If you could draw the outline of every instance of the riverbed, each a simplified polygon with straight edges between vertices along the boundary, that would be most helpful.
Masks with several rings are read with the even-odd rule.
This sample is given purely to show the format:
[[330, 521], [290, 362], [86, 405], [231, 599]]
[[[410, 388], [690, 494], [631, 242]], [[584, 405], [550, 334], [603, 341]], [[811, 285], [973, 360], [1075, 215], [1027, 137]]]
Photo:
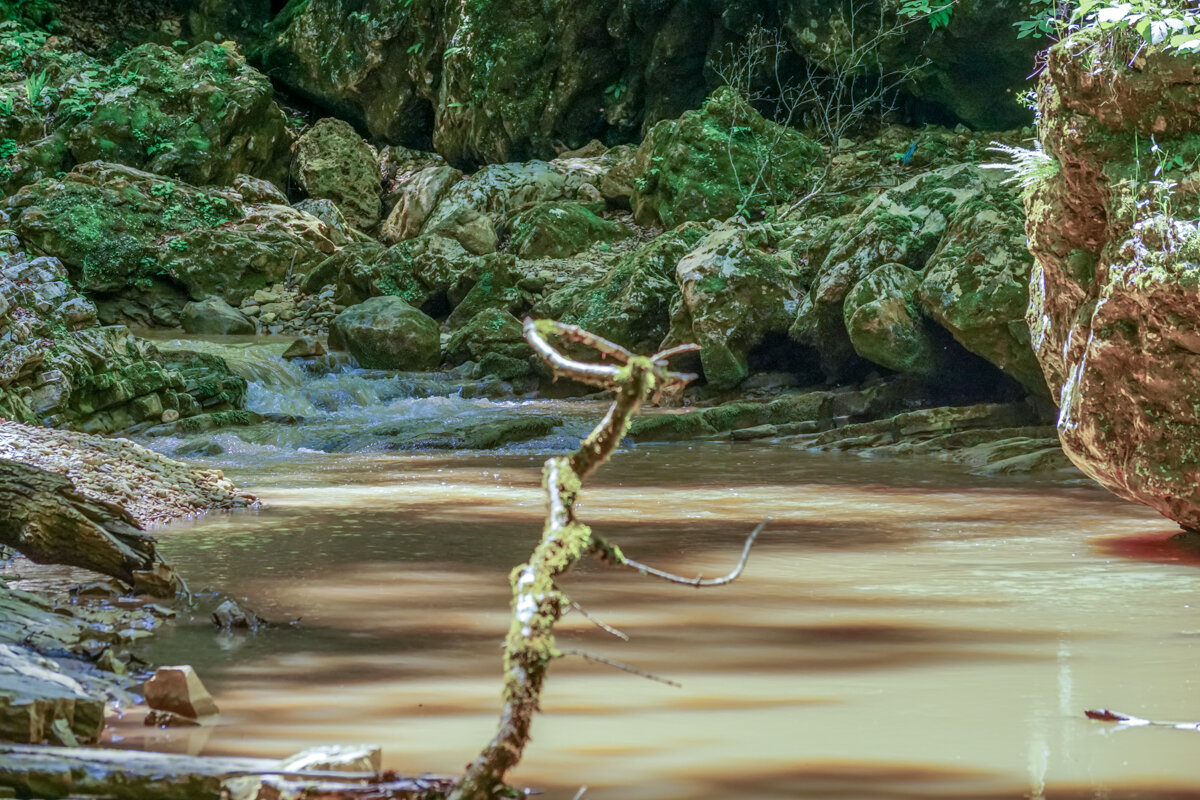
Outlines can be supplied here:
[[[1084, 709], [1105, 707], [1153, 719], [1200, 720], [1200, 692], [1192, 687], [1200, 652], [1196, 564], [1162, 542], [1173, 533], [1169, 522], [1077, 480], [972, 477], [941, 461], [874, 459], [806, 451], [780, 443], [698, 442], [625, 447], [586, 487], [578, 511], [634, 558], [684, 575], [720, 575], [735, 563], [746, 533], [765, 516], [772, 519], [740, 580], [731, 586], [697, 591], [590, 564], [564, 586], [588, 613], [630, 636], [624, 643], [575, 612], [561, 626], [561, 648], [615, 660], [681, 685], [675, 688], [573, 654], [554, 666], [517, 783], [544, 789], [548, 798], [591, 798], [707, 800], [730, 798], [1190, 797], [1196, 793], [1198, 733], [1161, 728], [1121, 728], [1085, 719]], [[239, 597], [281, 627], [253, 634], [219, 635], [201, 621], [162, 636], [143, 654], [154, 663], [194, 663], [223, 710], [219, 726], [181, 733], [115, 728], [125, 743], [216, 754], [282, 756], [319, 742], [382, 744], [385, 766], [403, 772], [457, 773], [494, 732], [499, 705], [500, 643], [508, 625], [508, 571], [525, 559], [541, 532], [541, 461], [564, 448], [601, 405], [400, 396], [310, 410], [312, 430], [400, 415], [418, 407], [467, 414], [556, 414], [565, 420], [555, 435], [492, 452], [386, 449], [322, 452], [300, 424], [283, 433], [218, 434], [221, 452], [202, 458], [263, 499], [262, 509], [214, 515], [159, 530], [163, 551], [192, 583]], [[252, 404], [281, 403], [277, 373], [252, 388]], [[298, 379], [290, 394], [307, 396], [310, 379]], [[170, 452], [184, 441], [148, 442]]]

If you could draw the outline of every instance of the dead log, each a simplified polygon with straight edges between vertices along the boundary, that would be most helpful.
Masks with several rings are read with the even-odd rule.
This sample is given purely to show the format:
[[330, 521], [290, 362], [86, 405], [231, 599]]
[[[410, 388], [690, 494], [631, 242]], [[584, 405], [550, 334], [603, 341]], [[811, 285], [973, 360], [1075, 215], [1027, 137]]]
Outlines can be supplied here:
[[120, 506], [80, 494], [67, 476], [18, 462], [0, 459], [0, 544], [12, 548], [37, 563], [76, 566], [114, 577], [132, 586], [143, 576], [162, 572], [165, 567], [155, 548], [154, 538], [140, 530], [136, 521]]

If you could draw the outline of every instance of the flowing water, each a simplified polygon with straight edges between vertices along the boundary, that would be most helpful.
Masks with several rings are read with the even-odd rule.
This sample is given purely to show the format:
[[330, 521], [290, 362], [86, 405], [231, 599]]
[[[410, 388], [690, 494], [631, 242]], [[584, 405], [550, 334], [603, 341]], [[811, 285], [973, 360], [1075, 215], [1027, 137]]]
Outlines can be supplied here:
[[[1086, 719], [1082, 711], [1103, 706], [1153, 719], [1200, 720], [1200, 691], [1192, 685], [1200, 655], [1199, 574], [1193, 560], [1163, 544], [1172, 527], [1155, 515], [1080, 482], [1054, 484], [1038, 478], [976, 479], [935, 461], [881, 460], [804, 452], [782, 444], [708, 442], [627, 448], [586, 487], [578, 513], [637, 559], [678, 573], [716, 575], [732, 567], [747, 532], [764, 516], [773, 518], [738, 583], [699, 591], [589, 564], [564, 586], [586, 611], [631, 637], [623, 643], [574, 612], [561, 625], [561, 648], [615, 659], [682, 685], [668, 686], [574, 655], [555, 664], [517, 781], [565, 800], [586, 784], [588, 798], [711, 800], [718, 798], [1200, 798], [1200, 733], [1163, 728], [1120, 728]], [[282, 756], [317, 743], [375, 742], [383, 746], [385, 765], [403, 772], [457, 773], [495, 731], [500, 681], [500, 642], [508, 625], [508, 571], [527, 557], [541, 530], [539, 471], [545, 456], [568, 446], [602, 405], [463, 399], [461, 387], [334, 367], [324, 375], [305, 374], [261, 348], [235, 352], [221, 345], [253, 383], [251, 406], [305, 419], [216, 435], [209, 462], [264, 499], [261, 511], [211, 516], [160, 531], [163, 550], [192, 582], [244, 598], [266, 618], [297, 623], [251, 635], [219, 636], [206, 624], [181, 625], [145, 654], [157, 663], [194, 663], [222, 708], [221, 725], [186, 734], [117, 729], [130, 742], [210, 753]], [[440, 414], [469, 421], [513, 414], [562, 417], [564, 424], [545, 438], [493, 452], [429, 451], [371, 442], [359, 433], [383, 423], [424, 424]], [[185, 439], [146, 440], [169, 453], [190, 446]]]

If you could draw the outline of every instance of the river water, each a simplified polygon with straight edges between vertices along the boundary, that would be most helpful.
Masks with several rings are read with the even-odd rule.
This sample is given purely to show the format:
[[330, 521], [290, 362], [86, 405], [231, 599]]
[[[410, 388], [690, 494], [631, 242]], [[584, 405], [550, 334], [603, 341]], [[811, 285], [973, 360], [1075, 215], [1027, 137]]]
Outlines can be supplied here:
[[[589, 798], [685, 800], [792, 798], [1200, 798], [1200, 734], [1166, 728], [1121, 728], [1085, 719], [1084, 709], [1106, 707], [1152, 719], [1199, 720], [1200, 606], [1195, 561], [1163, 544], [1172, 526], [1152, 513], [1082, 483], [1030, 478], [975, 478], [934, 460], [884, 460], [805, 452], [783, 444], [705, 442], [627, 447], [585, 487], [579, 515], [641, 561], [682, 574], [720, 575], [733, 565], [747, 532], [764, 516], [773, 518], [738, 583], [697, 591], [590, 564], [564, 583], [585, 610], [631, 637], [623, 643], [574, 612], [561, 625], [560, 647], [616, 660], [681, 684], [675, 688], [572, 655], [554, 666], [517, 783], [544, 789], [548, 798]], [[527, 557], [541, 530], [539, 469], [547, 454], [564, 450], [602, 405], [464, 400], [452, 386], [439, 393], [417, 380], [347, 370], [306, 376], [261, 348], [230, 359], [254, 380], [250, 404], [260, 410], [303, 415], [304, 421], [216, 435], [205, 462], [263, 498], [262, 510], [210, 516], [161, 530], [162, 549], [192, 583], [239, 597], [281, 627], [251, 635], [217, 636], [209, 624], [180, 625], [145, 652], [156, 663], [194, 663], [223, 710], [219, 726], [184, 733], [117, 728], [127, 742], [217, 754], [284, 756], [313, 744], [372, 742], [383, 745], [385, 766], [404, 772], [457, 773], [493, 733], [499, 708], [500, 642], [508, 626], [508, 571]], [[561, 415], [565, 425], [545, 438], [493, 452], [387, 449], [346, 434], [384, 421], [425, 420], [440, 414], [489, 419], [506, 414]], [[146, 439], [167, 453], [189, 448], [187, 439]]]

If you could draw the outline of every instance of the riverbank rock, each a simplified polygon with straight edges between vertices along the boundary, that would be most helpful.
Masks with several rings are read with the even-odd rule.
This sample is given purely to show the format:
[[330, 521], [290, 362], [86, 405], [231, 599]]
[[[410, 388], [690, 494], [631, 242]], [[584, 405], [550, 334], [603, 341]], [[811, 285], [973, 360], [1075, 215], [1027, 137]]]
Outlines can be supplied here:
[[843, 303], [844, 323], [854, 350], [860, 356], [897, 372], [930, 376], [940, 368], [938, 349], [926, 330], [915, 298], [922, 283], [919, 274], [900, 264], [886, 264], [869, 273], [853, 287]]
[[805, 135], [767, 120], [729, 87], [718, 89], [699, 110], [686, 112], [679, 119], [660, 122], [652, 128], [638, 149], [634, 168], [632, 204], [637, 223], [671, 227], [688, 220], [723, 220], [739, 212], [749, 218], [759, 218], [764, 208], [787, 199], [808, 182], [813, 169], [824, 157], [820, 147]]
[[298, 184], [311, 198], [331, 200], [345, 216], [347, 222], [356, 229], [367, 230], [375, 226], [380, 217], [381, 178], [376, 153], [346, 122], [331, 117], [319, 121], [297, 140], [292, 172]]
[[254, 323], [246, 316], [218, 297], [210, 297], [200, 301], [187, 303], [180, 314], [181, 326], [185, 332], [195, 334], [243, 335], [256, 333]]
[[371, 298], [357, 305], [352, 306], [334, 318], [331, 327], [331, 346], [347, 349], [360, 365], [369, 369], [415, 370], [431, 368], [440, 361], [440, 337], [437, 323], [398, 297], [382, 296]]
[[216, 509], [242, 508], [257, 504], [256, 498], [235, 488], [219, 470], [198, 470], [142, 447], [126, 439], [110, 439], [81, 433], [48, 429], [0, 419], [0, 457], [65, 475], [82, 495], [122, 507], [143, 527]]
[[284, 279], [290, 273], [302, 275], [336, 250], [330, 228], [315, 217], [282, 205], [246, 205], [236, 193], [195, 187], [118, 164], [91, 161], [60, 177], [27, 185], [6, 201], [15, 231], [26, 245], [62, 260], [76, 277], [73, 282], [84, 292], [103, 292], [147, 288], [156, 280], [179, 286], [194, 299], [215, 293], [230, 302], [239, 302], [245, 294]]
[[[1058, 429], [1065, 451], [1084, 472], [1118, 496], [1147, 505], [1189, 530], [1200, 530], [1200, 405], [1200, 374], [1195, 367], [1200, 348], [1200, 287], [1195, 266], [1200, 259], [1200, 229], [1194, 221], [1200, 208], [1200, 195], [1190, 172], [1173, 162], [1177, 153], [1190, 160], [1200, 122], [1200, 79], [1194, 54], [1170, 54], [1153, 45], [1140, 49], [1132, 62], [1121, 46], [1122, 38], [1087, 29], [1052, 46], [1039, 86], [1041, 153], [1026, 202], [1031, 250], [1036, 258], [1029, 311], [1034, 350], [1059, 408]], [[1176, 183], [1168, 192], [1147, 182], [1147, 158], [1163, 165], [1154, 180]]]
[[[167, 364], [152, 344], [136, 338], [123, 326], [97, 326], [95, 307], [75, 291], [60, 260], [46, 257], [33, 258], [13, 249], [15, 241], [0, 246], [0, 354], [0, 412], [9, 419], [105, 433], [125, 429], [173, 410], [184, 415], [198, 412], [202, 400], [194, 396], [186, 378]], [[205, 384], [213, 379], [215, 370], [209, 369], [197, 378]]]

